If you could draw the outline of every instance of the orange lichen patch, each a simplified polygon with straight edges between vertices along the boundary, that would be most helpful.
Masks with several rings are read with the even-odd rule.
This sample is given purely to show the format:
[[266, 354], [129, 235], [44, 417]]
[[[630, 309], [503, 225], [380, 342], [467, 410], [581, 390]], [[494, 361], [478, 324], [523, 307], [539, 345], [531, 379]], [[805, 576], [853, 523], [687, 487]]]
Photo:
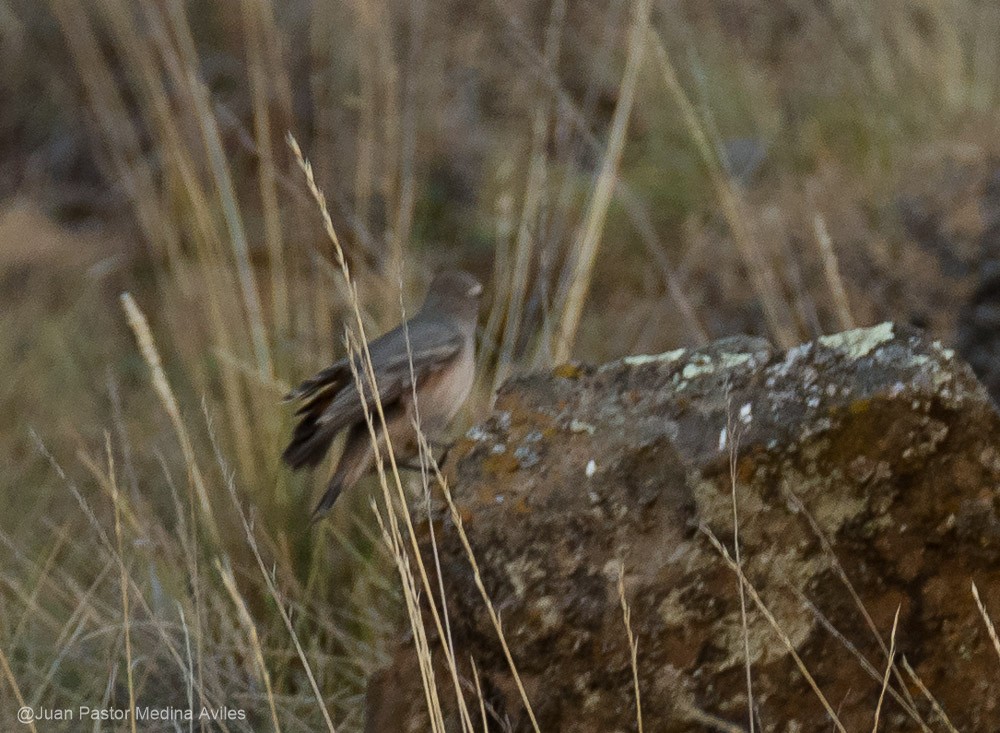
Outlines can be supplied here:
[[510, 414], [510, 426], [507, 432], [511, 440], [517, 442], [529, 433], [536, 430], [544, 432], [549, 429], [555, 429], [555, 422], [550, 415], [531, 409], [527, 409], [519, 403], [505, 404], [505, 408]]
[[478, 445], [477, 442], [468, 438], [460, 438], [454, 443], [449, 452], [449, 463], [453, 465], [466, 456]]
[[519, 464], [516, 458], [510, 452], [492, 454], [484, 459], [482, 466], [485, 472], [496, 475], [513, 473], [518, 470]]
[[566, 363], [557, 366], [553, 369], [552, 374], [557, 377], [576, 380], [582, 376], [583, 372], [578, 364], [570, 363]]
[[502, 494], [497, 494], [489, 485], [483, 485], [476, 491], [476, 499], [481, 504], [493, 504], [498, 496]]
[[831, 410], [830, 415], [838, 426], [834, 433], [828, 435], [831, 441], [829, 448], [826, 452], [826, 460], [837, 463], [847, 459], [852, 460], [858, 456], [871, 456], [880, 455], [886, 444], [905, 432], [914, 421], [914, 416], [908, 408], [901, 408], [897, 405], [884, 409], [880, 408], [877, 400], [861, 399], [852, 402], [843, 408]]
[[871, 408], [871, 400], [867, 399], [861, 399], [855, 401], [850, 404], [848, 409], [851, 415], [861, 415], [867, 413]]
[[463, 524], [468, 524], [474, 519], [474, 513], [472, 508], [464, 504], [462, 504], [457, 506], [458, 513]]
[[756, 467], [756, 462], [752, 456], [746, 456], [738, 460], [736, 474], [737, 482], [741, 484], [748, 484], [752, 481]]
[[531, 513], [532, 510], [527, 501], [523, 496], [514, 503], [513, 508], [514, 511], [519, 514], [524, 515]]

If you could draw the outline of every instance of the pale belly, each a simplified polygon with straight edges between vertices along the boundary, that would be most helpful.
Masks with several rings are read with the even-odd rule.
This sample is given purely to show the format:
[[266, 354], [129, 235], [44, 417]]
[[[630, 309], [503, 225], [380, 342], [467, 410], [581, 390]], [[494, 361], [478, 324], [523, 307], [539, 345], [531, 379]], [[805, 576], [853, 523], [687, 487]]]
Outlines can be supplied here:
[[475, 359], [474, 346], [462, 351], [452, 366], [419, 382], [416, 409], [411, 396], [403, 401], [406, 411], [405, 419], [394, 422], [389, 431], [389, 436], [397, 455], [403, 457], [417, 455], [417, 441], [411, 425], [418, 411], [420, 428], [427, 440], [432, 441], [440, 436], [465, 402], [473, 385], [475, 374]]

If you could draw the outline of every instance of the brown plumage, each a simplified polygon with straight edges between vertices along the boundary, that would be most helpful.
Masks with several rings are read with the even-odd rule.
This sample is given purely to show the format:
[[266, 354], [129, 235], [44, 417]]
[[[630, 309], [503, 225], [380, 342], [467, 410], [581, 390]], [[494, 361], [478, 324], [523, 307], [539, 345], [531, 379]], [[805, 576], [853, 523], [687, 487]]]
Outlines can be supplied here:
[[[384, 411], [387, 430], [397, 459], [406, 460], [419, 454], [413, 422], [413, 381], [415, 377], [421, 430], [430, 437], [445, 427], [465, 401], [473, 382], [475, 362], [475, 332], [482, 286], [473, 276], [461, 271], [444, 271], [434, 278], [422, 307], [411, 319], [368, 344], [379, 397]], [[294, 469], [314, 467], [322, 461], [339, 431], [347, 430], [345, 446], [334, 473], [313, 515], [314, 521], [327, 513], [343, 490], [374, 469], [374, 454], [365, 417], [365, 403], [374, 415], [376, 404], [359, 357], [354, 360], [364, 388], [364, 405], [348, 360], [342, 359], [303, 383], [284, 398], [303, 402], [296, 412], [300, 419], [282, 459]], [[375, 421], [380, 446], [386, 442], [377, 417]]]

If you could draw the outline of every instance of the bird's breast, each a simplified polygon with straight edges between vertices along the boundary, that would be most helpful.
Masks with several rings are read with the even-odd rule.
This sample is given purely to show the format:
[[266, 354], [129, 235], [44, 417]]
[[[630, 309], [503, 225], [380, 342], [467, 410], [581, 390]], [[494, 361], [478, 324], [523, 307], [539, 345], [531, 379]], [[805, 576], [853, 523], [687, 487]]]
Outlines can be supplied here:
[[418, 406], [423, 430], [430, 433], [442, 430], [461, 408], [471, 391], [475, 374], [475, 360], [474, 347], [470, 346], [462, 349], [452, 362], [425, 379], [423, 385], [417, 382]]

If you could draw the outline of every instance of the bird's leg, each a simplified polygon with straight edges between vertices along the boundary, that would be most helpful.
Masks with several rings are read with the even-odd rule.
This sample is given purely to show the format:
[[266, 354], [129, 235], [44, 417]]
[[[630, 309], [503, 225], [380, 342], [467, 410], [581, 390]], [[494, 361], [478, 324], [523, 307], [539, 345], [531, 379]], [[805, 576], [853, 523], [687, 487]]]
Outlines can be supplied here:
[[418, 459], [413, 459], [406, 461], [397, 461], [397, 468], [417, 472], [423, 471], [423, 467]]
[[[432, 453], [427, 462], [428, 469], [435, 463], [440, 466], [445, 460], [450, 450], [454, 446], [454, 441], [448, 442], [444, 442], [429, 440], [428, 445]], [[424, 467], [419, 457], [412, 459], [397, 462], [397, 467], [407, 470], [418, 471], [422, 471]], [[435, 458], [433, 454], [440, 452], [439, 457]]]
[[455, 441], [444, 442], [438, 441], [429, 441], [429, 445], [434, 452], [440, 451], [440, 455], [436, 460], [439, 466], [444, 463], [448, 454], [455, 443]]

